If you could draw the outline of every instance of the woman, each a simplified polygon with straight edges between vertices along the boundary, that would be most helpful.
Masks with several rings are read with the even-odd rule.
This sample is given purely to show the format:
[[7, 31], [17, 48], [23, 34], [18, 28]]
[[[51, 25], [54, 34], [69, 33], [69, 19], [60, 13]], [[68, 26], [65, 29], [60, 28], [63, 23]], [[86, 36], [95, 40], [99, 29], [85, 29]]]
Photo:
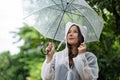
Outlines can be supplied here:
[[54, 46], [51, 42], [46, 49], [46, 50], [48, 54], [46, 55], [46, 59], [43, 64], [42, 69], [42, 79], [45, 80], [97, 80], [98, 76], [98, 67], [97, 60], [96, 56], [92, 53], [90, 52], [86, 52], [86, 46], [84, 42], [85, 42], [86, 38], [85, 35], [86, 37], [87, 30], [85, 26], [78, 26], [77, 24], [70, 22], [69, 21], [66, 25], [65, 34], [66, 44], [66, 48], [63, 50], [54, 54]]

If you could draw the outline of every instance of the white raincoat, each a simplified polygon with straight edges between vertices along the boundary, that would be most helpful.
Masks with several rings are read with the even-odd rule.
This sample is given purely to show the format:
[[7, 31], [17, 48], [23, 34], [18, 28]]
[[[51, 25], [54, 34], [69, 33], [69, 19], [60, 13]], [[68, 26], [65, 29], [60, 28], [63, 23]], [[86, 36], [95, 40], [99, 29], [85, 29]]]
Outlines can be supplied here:
[[[51, 62], [50, 63], [46, 63], [46, 59], [44, 62], [42, 67], [42, 71], [41, 75], [43, 80], [97, 80], [98, 76], [98, 67], [97, 60], [96, 56], [92, 53], [91, 52], [87, 52], [80, 54], [79, 54], [75, 57], [73, 59], [74, 64], [73, 68], [70, 68], [69, 65], [68, 50], [67, 45], [66, 48], [62, 51], [55, 53]], [[81, 27], [78, 25], [80, 28], [80, 30], [82, 34], [83, 35], [85, 40], [86, 40], [86, 36], [85, 38], [87, 32], [87, 28], [85, 26], [83, 27], [84, 26]], [[66, 36], [69, 29], [73, 24], [74, 24], [76, 23], [68, 22], [66, 25], [65, 36]], [[66, 40], [66, 37], [65, 38]]]

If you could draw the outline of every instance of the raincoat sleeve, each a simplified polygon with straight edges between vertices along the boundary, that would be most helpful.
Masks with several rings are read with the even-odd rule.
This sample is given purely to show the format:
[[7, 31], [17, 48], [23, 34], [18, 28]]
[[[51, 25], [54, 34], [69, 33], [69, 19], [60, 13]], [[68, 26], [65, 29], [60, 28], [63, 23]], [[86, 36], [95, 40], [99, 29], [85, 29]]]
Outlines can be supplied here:
[[53, 57], [52, 61], [50, 63], [46, 63], [46, 59], [44, 62], [42, 66], [41, 74], [42, 80], [53, 80], [54, 78], [54, 73], [55, 75], [54, 71], [55, 63], [54, 64], [55, 58]]
[[73, 58], [74, 64], [76, 68], [76, 69], [78, 72], [82, 80], [97, 80], [98, 76], [98, 68], [97, 59], [95, 55], [91, 53], [87, 55], [87, 58], [83, 52], [81, 55], [80, 53], [77, 57]]

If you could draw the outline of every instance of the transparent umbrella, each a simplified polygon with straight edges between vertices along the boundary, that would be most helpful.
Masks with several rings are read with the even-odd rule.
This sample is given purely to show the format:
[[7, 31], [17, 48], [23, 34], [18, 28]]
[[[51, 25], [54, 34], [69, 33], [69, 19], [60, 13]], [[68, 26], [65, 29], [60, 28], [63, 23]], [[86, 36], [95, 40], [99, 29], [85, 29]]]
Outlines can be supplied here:
[[100, 35], [103, 27], [103, 21], [93, 9], [83, 0], [24, 0], [24, 14], [27, 16], [24, 19], [24, 21], [28, 24], [32, 25], [44, 36], [51, 39], [60, 41], [64, 41], [65, 27], [66, 23], [69, 22], [73, 22], [81, 25], [82, 26], [86, 26], [88, 30], [87, 38], [87, 42], [91, 42], [94, 41], [99, 40]]

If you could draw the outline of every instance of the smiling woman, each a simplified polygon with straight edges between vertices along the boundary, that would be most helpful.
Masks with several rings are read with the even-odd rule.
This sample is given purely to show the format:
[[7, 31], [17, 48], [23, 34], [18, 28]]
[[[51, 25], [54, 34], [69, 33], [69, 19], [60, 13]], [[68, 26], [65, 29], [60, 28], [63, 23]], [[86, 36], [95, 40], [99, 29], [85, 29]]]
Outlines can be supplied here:
[[18, 53], [19, 52], [19, 48], [18, 50], [17, 46], [23, 44], [21, 43], [14, 45], [13, 42], [15, 41], [12, 37], [9, 32], [11, 31], [15, 31], [15, 29], [22, 26], [22, 17], [23, 19], [22, 14], [22, 4], [21, 0], [1, 0], [0, 3], [0, 12], [1, 10], [0, 15], [0, 29], [1, 27], [0, 31], [1, 29], [0, 34], [0, 53], [4, 51], [9, 50], [11, 53], [12, 54]]

